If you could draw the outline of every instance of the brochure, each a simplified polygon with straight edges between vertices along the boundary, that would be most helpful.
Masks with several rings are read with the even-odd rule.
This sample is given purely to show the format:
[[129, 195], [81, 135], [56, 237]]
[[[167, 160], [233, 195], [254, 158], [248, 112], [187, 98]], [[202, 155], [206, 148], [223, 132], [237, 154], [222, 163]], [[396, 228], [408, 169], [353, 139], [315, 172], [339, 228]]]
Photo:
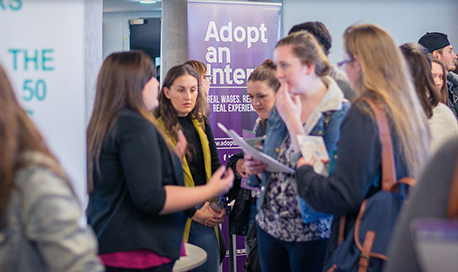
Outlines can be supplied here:
[[322, 161], [329, 161], [329, 157], [323, 138], [320, 136], [301, 135], [297, 135], [297, 139], [301, 150], [302, 155], [306, 161], [310, 161], [314, 155], [315, 159], [314, 170], [318, 173], [327, 176], [330, 174], [326, 166]]
[[238, 135], [234, 130], [230, 129], [228, 130], [225, 126], [218, 122], [218, 127], [230, 137], [232, 138], [239, 147], [243, 149], [244, 153], [252, 156], [256, 160], [262, 161], [263, 163], [267, 164], [266, 170], [270, 172], [279, 172], [294, 173], [295, 171], [279, 162], [271, 157], [256, 149], [249, 144]]

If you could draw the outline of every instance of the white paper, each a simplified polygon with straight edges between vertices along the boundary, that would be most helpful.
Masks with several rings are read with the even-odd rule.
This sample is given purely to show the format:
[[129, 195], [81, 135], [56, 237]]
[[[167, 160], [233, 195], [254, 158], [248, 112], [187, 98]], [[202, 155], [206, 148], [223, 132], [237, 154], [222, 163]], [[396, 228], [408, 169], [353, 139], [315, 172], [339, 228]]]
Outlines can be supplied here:
[[314, 170], [318, 173], [327, 176], [329, 175], [328, 167], [327, 169], [326, 165], [321, 160], [329, 161], [329, 157], [323, 138], [320, 136], [301, 135], [297, 135], [297, 139], [301, 150], [302, 155], [306, 161], [310, 161], [314, 155], [315, 159]]
[[244, 141], [250, 145], [250, 146], [255, 147], [256, 144], [261, 141], [264, 140], [264, 137], [254, 137], [256, 138], [245, 139]]
[[218, 127], [225, 132], [228, 136], [232, 138], [239, 147], [243, 149], [244, 153], [252, 156], [256, 160], [262, 161], [263, 163], [267, 164], [266, 170], [270, 172], [277, 172], [294, 173], [294, 170], [280, 163], [276, 160], [269, 156], [259, 151], [243, 140], [241, 136], [237, 134], [234, 130], [230, 129], [228, 130], [225, 126], [218, 122]]

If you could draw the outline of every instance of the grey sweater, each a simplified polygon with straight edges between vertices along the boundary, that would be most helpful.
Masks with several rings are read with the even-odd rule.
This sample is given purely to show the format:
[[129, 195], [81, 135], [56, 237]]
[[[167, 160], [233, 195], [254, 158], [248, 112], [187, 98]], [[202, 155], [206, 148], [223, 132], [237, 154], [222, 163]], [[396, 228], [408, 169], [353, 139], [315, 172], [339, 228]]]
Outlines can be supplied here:
[[0, 232], [0, 271], [26, 272], [31, 271], [104, 271], [104, 268], [97, 256], [97, 241], [90, 227], [80, 225], [78, 221], [82, 214], [80, 205], [67, 181], [43, 165], [49, 165], [55, 162], [41, 153], [35, 152], [25, 152], [22, 157], [28, 165], [16, 173], [14, 185], [5, 219], [6, 225]]

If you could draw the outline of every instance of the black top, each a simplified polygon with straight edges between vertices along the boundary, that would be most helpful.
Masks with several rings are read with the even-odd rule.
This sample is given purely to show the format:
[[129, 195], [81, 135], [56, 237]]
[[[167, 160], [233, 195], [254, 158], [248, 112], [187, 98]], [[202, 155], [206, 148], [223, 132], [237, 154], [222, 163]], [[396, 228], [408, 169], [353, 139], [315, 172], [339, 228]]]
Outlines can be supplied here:
[[[206, 184], [206, 178], [204, 158], [203, 153], [201, 141], [197, 132], [193, 124], [190, 116], [189, 115], [185, 117], [179, 117], [179, 122], [182, 127], [183, 131], [188, 143], [188, 149], [191, 156], [187, 155], [186, 157], [194, 182], [195, 186], [202, 185]], [[210, 125], [206, 119], [205, 122], [205, 133], [207, 136], [210, 145], [211, 161], [211, 165], [212, 175], [221, 165], [217, 151], [212, 130]]]
[[166, 215], [159, 215], [166, 199], [164, 185], [179, 185], [184, 186], [184, 180], [182, 168], [177, 155], [172, 157], [161, 135], [155, 126], [135, 111], [127, 109], [122, 109], [114, 126], [106, 136], [102, 148], [99, 161], [101, 173], [93, 172], [94, 189], [89, 196], [89, 203], [87, 211], [88, 222], [93, 228], [97, 236], [99, 244], [99, 254], [127, 251], [143, 248], [151, 249], [159, 255], [174, 259], [179, 259], [181, 245], [186, 218], [184, 212], [180, 212]]
[[[195, 186], [202, 185], [206, 184], [206, 179], [205, 166], [202, 147], [201, 141], [198, 133], [195, 128], [190, 115], [185, 116], [187, 117], [179, 117], [179, 122], [182, 127], [184, 136], [185, 136], [188, 144], [188, 149], [191, 156], [187, 155], [186, 157], [188, 164]], [[211, 159], [211, 166], [212, 174], [221, 166], [212, 130], [210, 124], [206, 118], [204, 122], [205, 126], [205, 133], [209, 142], [210, 147]], [[196, 208], [192, 208], [186, 211], [186, 215], [188, 218], [192, 218], [196, 212]]]

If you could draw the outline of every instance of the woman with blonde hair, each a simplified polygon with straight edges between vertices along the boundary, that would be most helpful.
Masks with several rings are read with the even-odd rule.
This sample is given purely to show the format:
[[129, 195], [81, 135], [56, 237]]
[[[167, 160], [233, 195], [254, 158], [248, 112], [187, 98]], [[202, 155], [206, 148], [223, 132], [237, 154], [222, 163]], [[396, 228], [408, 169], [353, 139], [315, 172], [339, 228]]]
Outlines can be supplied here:
[[[401, 52], [390, 35], [380, 27], [368, 24], [350, 26], [344, 33], [344, 60], [338, 64], [344, 66], [352, 86], [359, 94], [343, 121], [340, 130], [340, 137], [337, 150], [338, 156], [335, 162], [333, 175], [327, 177], [317, 174], [311, 165], [314, 159], [306, 163], [302, 157], [298, 162], [296, 174], [299, 193], [315, 210], [335, 215], [328, 247], [325, 269], [330, 268], [333, 264], [328, 261], [338, 246], [339, 222], [341, 217], [346, 216], [346, 222], [342, 229], [345, 238], [352, 234], [357, 215], [363, 200], [381, 190], [380, 174], [382, 148], [376, 121], [371, 109], [365, 99], [370, 98], [386, 115], [391, 129], [391, 135], [396, 173], [395, 180], [405, 177], [417, 178], [430, 154], [429, 130], [426, 116], [410, 78], [409, 69]], [[383, 263], [380, 259], [371, 258], [369, 271], [380, 271]], [[399, 190], [400, 197], [407, 193], [407, 186], [401, 184]]]
[[[305, 31], [299, 31], [291, 34], [279, 41], [274, 49], [273, 60], [276, 67], [276, 76], [281, 85], [276, 95], [275, 107], [272, 111], [267, 122], [267, 132], [263, 152], [293, 169], [300, 154], [300, 149], [296, 134], [322, 136], [329, 154], [334, 154], [339, 136], [339, 126], [350, 104], [345, 101], [342, 91], [329, 75], [331, 66], [327, 57], [313, 35]], [[248, 172], [261, 178], [261, 195], [256, 220], [259, 256], [262, 271], [321, 271], [330, 231], [331, 219], [329, 215], [312, 213], [310, 209], [301, 205], [298, 196], [295, 174], [283, 172], [271, 173], [264, 170], [266, 165], [245, 154], [245, 164]], [[328, 173], [328, 169], [317, 164], [324, 173]], [[253, 186], [257, 180], [252, 177], [250, 181]]]
[[207, 68], [203, 62], [196, 60], [190, 60], [185, 62], [185, 64], [192, 66], [199, 76], [199, 83], [205, 96], [206, 97], [209, 93], [210, 86], [212, 79], [212, 75], [208, 73]]
[[142, 52], [133, 51], [114, 53], [107, 57], [103, 64], [98, 77], [94, 109], [87, 131], [88, 183], [89, 192], [88, 221], [95, 231], [99, 242], [99, 256], [107, 267], [107, 271], [172, 271], [173, 264], [180, 256], [186, 219], [184, 211], [207, 199], [227, 192], [232, 185], [233, 175], [231, 169], [224, 175], [224, 166], [218, 169], [206, 185], [193, 188], [184, 187], [183, 169], [180, 160], [186, 147], [186, 140], [181, 132], [177, 132], [177, 142], [175, 151], [165, 134], [160, 128], [152, 112], [158, 105], [157, 97], [159, 84], [154, 75], [154, 66], [152, 60]]
[[25, 111], [19, 104], [5, 71], [0, 64], [0, 235], [1, 239], [0, 248], [0, 271], [104, 271], [101, 263], [97, 256], [97, 245], [95, 237], [91, 229], [86, 226], [82, 227], [78, 221], [82, 214], [80, 203], [75, 195], [68, 178], [56, 158], [49, 150], [43, 138]]
[[189, 60], [184, 63], [189, 65], [194, 68], [194, 70], [198, 73], [199, 77], [199, 85], [203, 93], [203, 97], [206, 103], [204, 104], [206, 105], [203, 109], [202, 115], [204, 113], [207, 117], [210, 113], [210, 106], [207, 100], [207, 96], [208, 96], [212, 79], [212, 75], [208, 73], [207, 68], [204, 63], [201, 62], [197, 60]]

